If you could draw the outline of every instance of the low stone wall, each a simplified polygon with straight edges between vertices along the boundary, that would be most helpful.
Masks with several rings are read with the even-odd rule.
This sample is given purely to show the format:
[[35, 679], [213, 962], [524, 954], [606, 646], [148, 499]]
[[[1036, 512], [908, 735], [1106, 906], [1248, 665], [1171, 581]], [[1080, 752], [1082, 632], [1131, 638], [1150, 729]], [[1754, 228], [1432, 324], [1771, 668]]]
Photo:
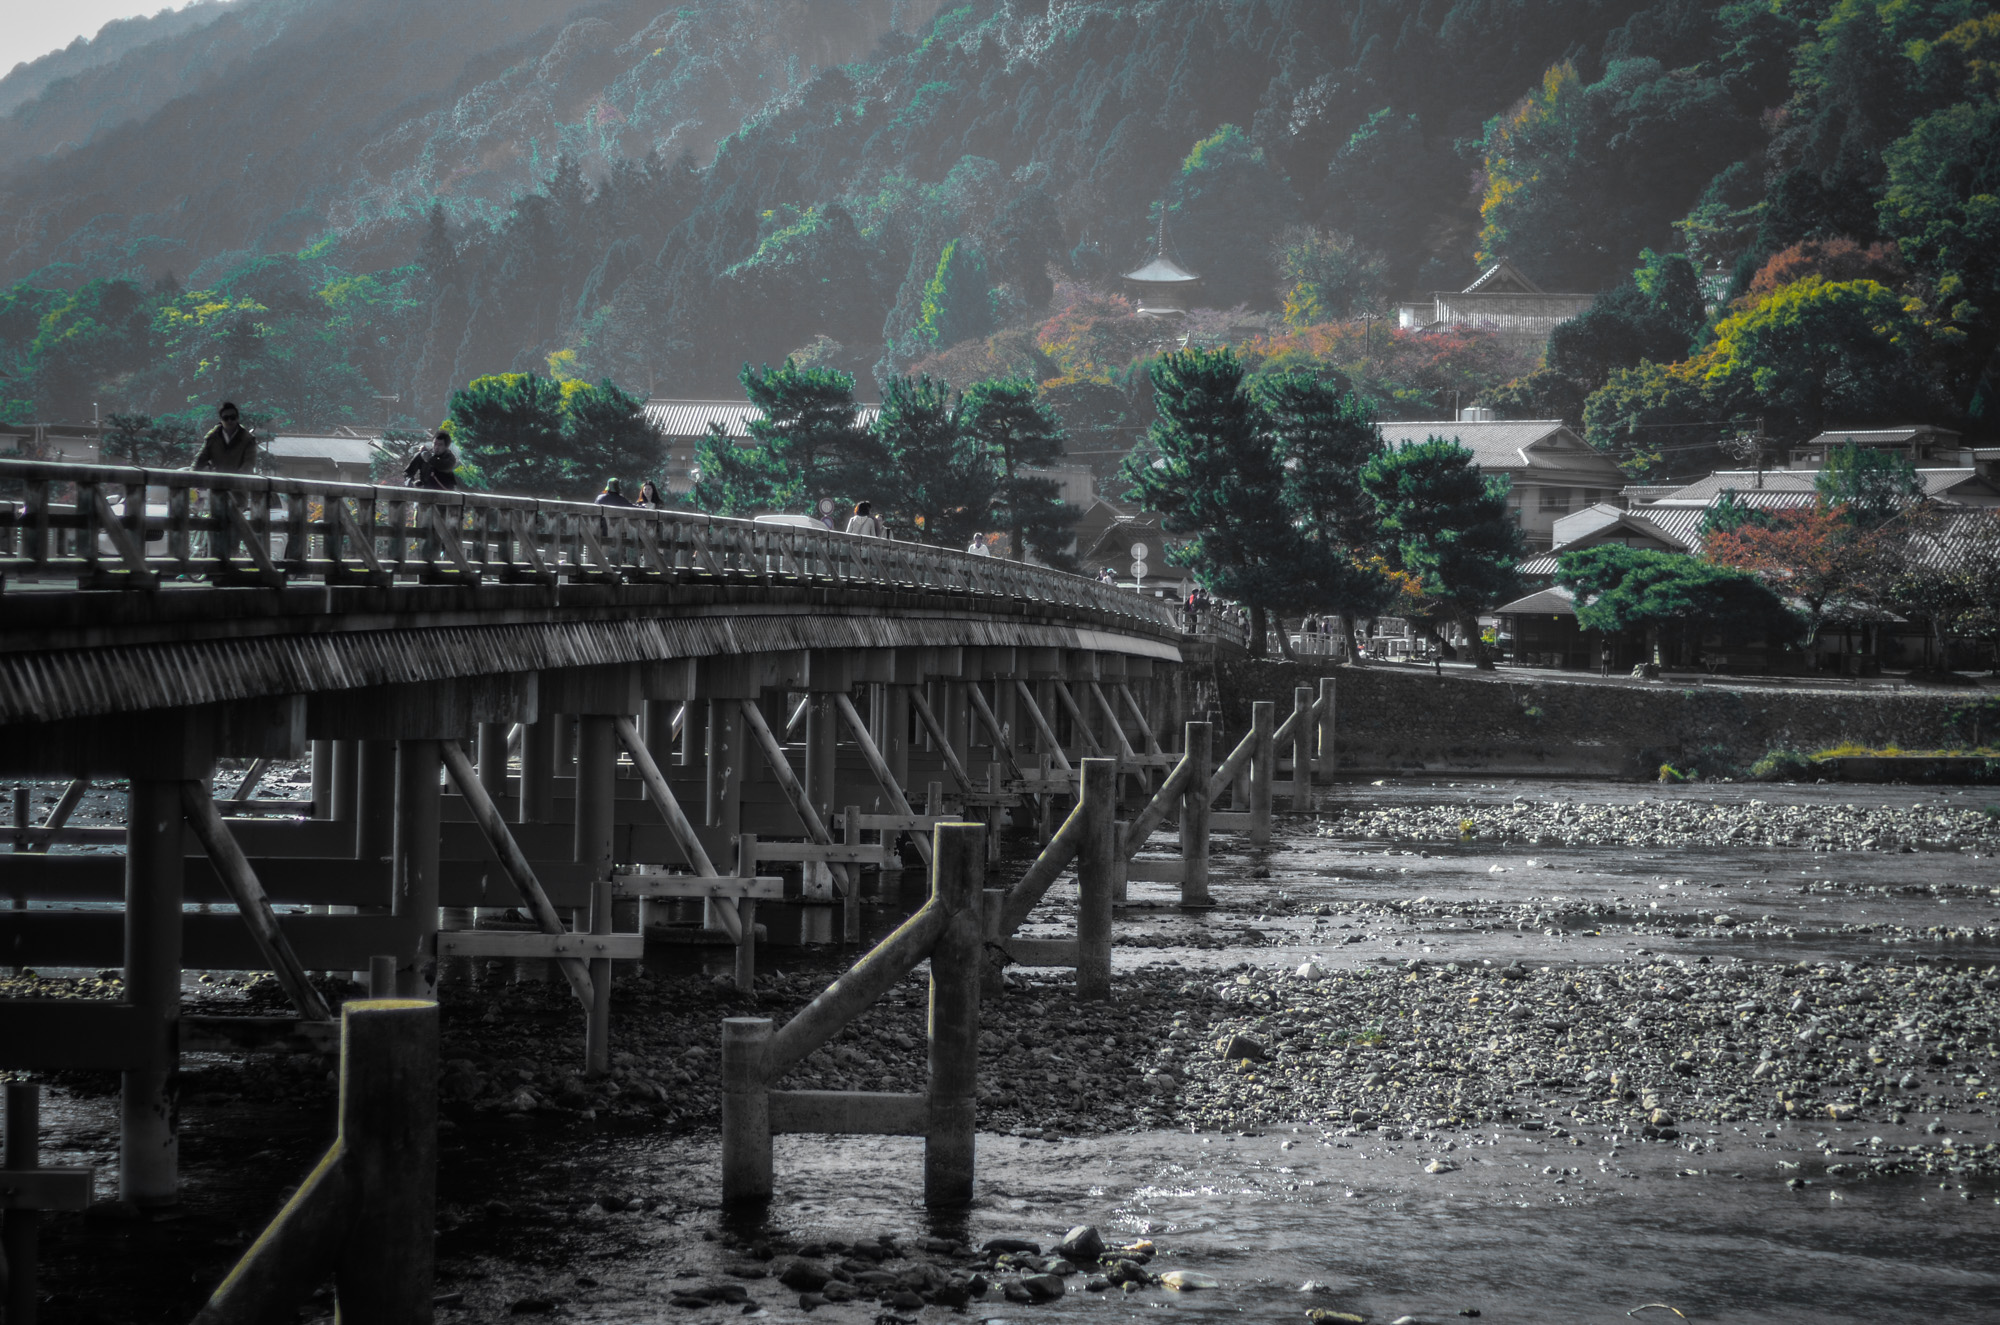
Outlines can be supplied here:
[[1652, 779], [1663, 763], [1713, 776], [1742, 776], [1771, 749], [1819, 750], [1850, 743], [1872, 748], [1949, 749], [2000, 738], [2000, 696], [1989, 690], [1796, 689], [1753, 685], [1542, 681], [1517, 672], [1444, 674], [1393, 664], [1356, 667], [1245, 660], [1216, 662], [1214, 674], [1225, 727], [1232, 743], [1248, 726], [1252, 700], [1273, 700], [1282, 718], [1292, 707], [1295, 686], [1317, 687], [1320, 674], [1338, 678], [1338, 756], [1342, 773], [1463, 771], [1515, 775], [1578, 775]]

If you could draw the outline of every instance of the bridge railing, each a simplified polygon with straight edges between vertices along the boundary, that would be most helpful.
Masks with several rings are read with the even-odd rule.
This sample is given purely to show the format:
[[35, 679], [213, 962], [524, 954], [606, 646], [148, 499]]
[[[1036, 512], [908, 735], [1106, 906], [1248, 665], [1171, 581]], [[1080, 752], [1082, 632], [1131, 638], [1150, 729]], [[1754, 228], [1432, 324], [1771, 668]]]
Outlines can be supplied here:
[[1094, 612], [1165, 630], [1178, 625], [1173, 605], [1063, 572], [926, 545], [684, 512], [612, 507], [465, 491], [441, 491], [247, 475], [0, 459], [0, 588], [16, 582], [72, 582], [82, 588], [154, 589], [176, 576], [233, 584], [558, 583], [739, 583], [942, 591]]

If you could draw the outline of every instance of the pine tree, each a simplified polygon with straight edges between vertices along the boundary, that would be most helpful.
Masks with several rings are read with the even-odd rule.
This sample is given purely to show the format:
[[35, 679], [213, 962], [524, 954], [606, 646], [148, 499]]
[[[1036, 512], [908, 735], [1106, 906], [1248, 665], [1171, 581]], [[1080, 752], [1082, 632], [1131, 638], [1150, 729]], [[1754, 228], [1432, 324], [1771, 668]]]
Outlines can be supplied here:
[[1159, 417], [1148, 433], [1149, 446], [1126, 461], [1122, 472], [1132, 485], [1128, 496], [1162, 517], [1162, 530], [1180, 541], [1168, 549], [1172, 560], [1189, 567], [1200, 584], [1217, 596], [1246, 604], [1251, 612], [1252, 654], [1264, 655], [1267, 608], [1285, 603], [1298, 536], [1284, 513], [1284, 470], [1269, 437], [1267, 417], [1244, 385], [1244, 366], [1231, 349], [1189, 349], [1166, 354], [1150, 368]]
[[1510, 598], [1519, 586], [1514, 567], [1524, 551], [1519, 530], [1507, 516], [1504, 480], [1484, 477], [1469, 451], [1453, 440], [1433, 437], [1376, 455], [1362, 470], [1362, 484], [1375, 503], [1390, 567], [1418, 578], [1423, 592], [1464, 627], [1479, 667], [1493, 666], [1479, 637], [1476, 612]]
[[825, 498], [838, 504], [877, 481], [880, 449], [872, 435], [859, 425], [851, 375], [826, 368], [801, 368], [788, 359], [781, 367], [754, 369], [745, 363], [740, 376], [749, 402], [761, 413], [748, 424], [755, 445], [765, 448], [786, 479], [774, 491], [812, 508]]
[[918, 530], [923, 541], [963, 547], [973, 534], [990, 528], [996, 487], [994, 468], [980, 444], [968, 435], [963, 423], [963, 399], [946, 382], [925, 376], [892, 378], [887, 384], [876, 430], [895, 489], [876, 504], [899, 518], [897, 522]]
[[1065, 552], [1079, 514], [1061, 503], [1056, 481], [1022, 473], [1023, 468], [1045, 466], [1063, 456], [1066, 439], [1060, 419], [1038, 399], [1036, 385], [1022, 378], [1002, 378], [977, 383], [966, 393], [962, 421], [965, 432], [999, 469], [994, 521], [1008, 532], [1012, 557], [1021, 561], [1030, 551], [1041, 561], [1051, 564], [1070, 561]]

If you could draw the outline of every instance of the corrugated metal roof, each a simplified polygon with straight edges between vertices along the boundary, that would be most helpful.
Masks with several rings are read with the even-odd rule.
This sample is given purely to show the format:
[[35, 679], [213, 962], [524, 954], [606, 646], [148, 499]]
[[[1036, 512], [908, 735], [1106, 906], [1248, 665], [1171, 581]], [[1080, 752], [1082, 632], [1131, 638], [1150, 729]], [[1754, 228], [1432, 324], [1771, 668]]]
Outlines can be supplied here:
[[[722, 424], [725, 435], [738, 440], [750, 440], [749, 422], [762, 418], [761, 411], [743, 401], [654, 399], [647, 402], [645, 408], [646, 418], [667, 438], [700, 438], [708, 435], [711, 421]], [[872, 428], [880, 414], [880, 404], [860, 405], [857, 420], [863, 428]]]

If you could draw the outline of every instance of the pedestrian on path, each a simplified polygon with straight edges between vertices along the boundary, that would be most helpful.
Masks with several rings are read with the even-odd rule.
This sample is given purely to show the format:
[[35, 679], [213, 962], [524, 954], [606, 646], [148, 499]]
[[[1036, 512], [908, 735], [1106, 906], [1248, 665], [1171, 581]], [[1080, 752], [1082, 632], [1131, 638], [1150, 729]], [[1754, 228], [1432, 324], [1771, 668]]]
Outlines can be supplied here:
[[450, 447], [450, 434], [441, 428], [435, 434], [429, 447], [419, 449], [412, 454], [404, 470], [406, 486], [437, 490], [453, 490], [458, 486], [455, 472], [456, 458]]
[[623, 494], [621, 480], [615, 477], [606, 479], [603, 491], [595, 499], [595, 503], [601, 506], [631, 508], [638, 505]]
[[871, 504], [867, 501], [861, 501], [855, 504], [852, 514], [846, 523], [844, 533], [881, 538], [885, 536], [885, 528], [882, 521], [871, 513]]
[[983, 533], [974, 532], [966, 550], [970, 554], [989, 557], [992, 555]]

